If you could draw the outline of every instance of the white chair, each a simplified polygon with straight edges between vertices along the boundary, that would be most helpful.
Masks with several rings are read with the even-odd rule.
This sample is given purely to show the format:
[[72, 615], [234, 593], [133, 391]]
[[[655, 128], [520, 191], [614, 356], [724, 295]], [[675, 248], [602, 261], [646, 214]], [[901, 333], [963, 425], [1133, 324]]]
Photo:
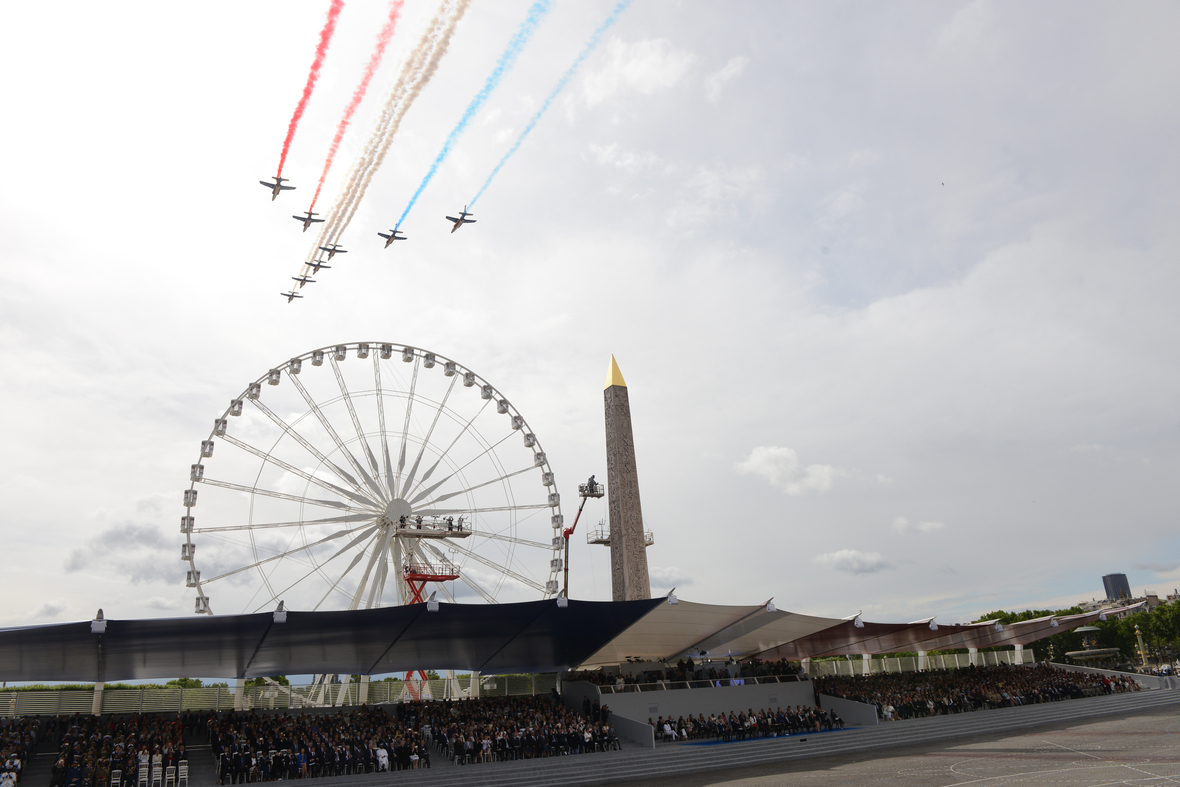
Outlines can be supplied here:
[[137, 783], [137, 787], [147, 787], [149, 778], [149, 773], [147, 767], [141, 766], [138, 770]]
[[164, 787], [176, 787], [176, 766], [167, 766], [165, 772], [164, 783]]
[[189, 770], [188, 759], [179, 761], [178, 766], [178, 773], [176, 787], [188, 787], [188, 774]]
[[122, 778], [122, 774], [121, 770], [112, 770], [110, 776], [110, 787], [121, 787]]
[[160, 765], [153, 765], [151, 769], [151, 787], [162, 787], [162, 783], [163, 767]]

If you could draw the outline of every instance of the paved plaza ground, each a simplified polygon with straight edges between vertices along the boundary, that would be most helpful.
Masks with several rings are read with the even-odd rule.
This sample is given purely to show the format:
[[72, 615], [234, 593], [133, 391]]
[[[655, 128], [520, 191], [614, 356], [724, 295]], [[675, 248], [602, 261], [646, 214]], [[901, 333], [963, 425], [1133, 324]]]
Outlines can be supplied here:
[[1052, 787], [1098, 787], [1102, 785], [1159, 785], [1180, 784], [1180, 708], [1172, 707], [1142, 710], [1106, 720], [1059, 724], [1008, 734], [994, 734], [898, 748], [894, 750], [790, 761], [750, 767], [627, 782], [628, 787], [747, 787], [866, 785], [922, 787], [1046, 785]]

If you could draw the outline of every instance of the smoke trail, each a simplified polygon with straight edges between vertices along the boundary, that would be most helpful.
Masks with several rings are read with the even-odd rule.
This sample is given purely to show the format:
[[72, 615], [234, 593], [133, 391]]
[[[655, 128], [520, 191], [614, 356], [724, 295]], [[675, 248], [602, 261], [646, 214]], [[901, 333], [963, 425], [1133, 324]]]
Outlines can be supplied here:
[[318, 80], [321, 68], [331, 39], [334, 33], [338, 19], [344, 5], [344, 0], [332, 0], [309, 73], [304, 89], [290, 122], [282, 150], [276, 178], [281, 176], [293, 137]]
[[301, 264], [301, 274], [311, 270], [308, 263], [318, 256], [319, 247], [337, 242], [354, 215], [372, 178], [383, 162], [405, 114], [434, 74], [443, 56], [447, 53], [451, 39], [472, 0], [442, 0], [436, 14], [417, 45], [404, 64], [398, 78], [386, 97], [381, 114], [361, 156], [355, 163], [306, 258], [308, 262]]
[[620, 0], [611, 13], [594, 32], [575, 60], [563, 75], [510, 148], [491, 172], [468, 206], [473, 207], [509, 158], [511, 158], [548, 109], [551, 103], [566, 85], [584, 61], [600, 42], [602, 36], [617, 20], [622, 13], [631, 4], [632, 0]]
[[466, 110], [447, 138], [427, 173], [415, 192], [394, 227], [400, 226], [426, 186], [432, 179], [441, 164], [446, 158], [457, 140], [506, 74], [515, 64], [516, 60], [542, 20], [552, 7], [552, 0], [536, 0], [529, 10], [526, 18], [514, 35], [481, 89], [471, 101]]
[[359, 104], [365, 95], [386, 48], [394, 33], [404, 0], [392, 0], [388, 18], [377, 39], [377, 44], [361, 80], [339, 123], [321, 174], [309, 211], [314, 208], [343, 136]]
[[445, 54], [458, 23], [470, 4], [470, 0], [444, 0], [430, 26], [404, 65], [397, 81], [387, 97], [382, 113], [361, 157], [355, 164], [324, 228], [324, 236], [334, 243], [350, 222], [373, 176], [381, 164], [405, 113], [436, 71], [440, 60]]
[[351, 202], [340, 223], [339, 229], [340, 233], [349, 225], [359, 205], [360, 200], [376, 172], [382, 164], [405, 114], [435, 73], [442, 58], [448, 51], [449, 43], [459, 19], [470, 4], [470, 0], [459, 0], [454, 20], [433, 39], [434, 47], [423, 61], [422, 67], [394, 111], [390, 113], [388, 122], [385, 126], [380, 137], [375, 139], [378, 144], [374, 157], [363, 174], [358, 186], [357, 198]]

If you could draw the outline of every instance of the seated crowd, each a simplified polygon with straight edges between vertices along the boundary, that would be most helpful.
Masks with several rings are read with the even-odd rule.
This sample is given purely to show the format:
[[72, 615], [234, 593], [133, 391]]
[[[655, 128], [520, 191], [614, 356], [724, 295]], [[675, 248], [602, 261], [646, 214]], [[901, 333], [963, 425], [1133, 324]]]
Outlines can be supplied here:
[[746, 712], [730, 712], [717, 715], [682, 716], [675, 720], [662, 717], [653, 722], [649, 717], [648, 722], [654, 729], [657, 739], [670, 742], [713, 739], [722, 741], [741, 740], [784, 736], [844, 728], [844, 723], [834, 710], [825, 711], [816, 707], [798, 705], [793, 707], [757, 710], [751, 708]]
[[82, 716], [51, 719], [50, 735], [60, 732], [58, 757], [52, 768], [50, 787], [110, 787], [117, 772], [119, 779], [117, 784], [134, 787], [141, 771], [149, 773], [152, 766], [170, 767], [187, 760], [184, 739], [185, 719], [175, 715], [136, 714], [126, 718]]
[[23, 768], [31, 759], [38, 741], [43, 733], [42, 724], [40, 718], [17, 718], [15, 719], [0, 719], [0, 787], [14, 787], [20, 780]]
[[814, 679], [816, 692], [875, 705], [880, 718], [887, 720], [912, 718], [1000, 707], [1006, 707], [1119, 692], [1139, 690], [1139, 686], [1133, 679], [1074, 672], [1043, 664], [1035, 666], [976, 666], [955, 670], [902, 673], [882, 673], [865, 676], [823, 676]]
[[549, 697], [488, 697], [474, 700], [406, 702], [384, 708], [358, 708], [329, 715], [236, 713], [213, 719], [209, 726], [211, 748], [218, 761], [218, 784], [380, 772], [431, 767], [431, 750], [459, 764], [470, 764], [586, 753], [619, 747], [614, 729], [602, 719], [587, 719], [567, 709]]

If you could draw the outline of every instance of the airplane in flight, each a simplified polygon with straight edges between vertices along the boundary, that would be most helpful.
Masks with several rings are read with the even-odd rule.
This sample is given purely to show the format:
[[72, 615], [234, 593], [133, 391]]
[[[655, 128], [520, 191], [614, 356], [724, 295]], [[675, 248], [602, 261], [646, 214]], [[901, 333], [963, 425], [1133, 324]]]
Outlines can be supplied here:
[[312, 223], [321, 223], [325, 220], [323, 219], [312, 218], [318, 213], [308, 211], [306, 216], [294, 215], [292, 217], [303, 223], [303, 231], [306, 231], [310, 227]]
[[446, 216], [446, 219], [452, 221], [454, 225], [451, 231], [452, 233], [465, 223], [473, 223], [477, 220], [465, 218], [474, 213], [467, 213], [466, 205], [458, 218]]
[[405, 240], [409, 239], [402, 234], [399, 238], [400, 233], [398, 229], [393, 229], [387, 234], [378, 232], [379, 237], [386, 239], [385, 248], [387, 248], [395, 241]]
[[328, 257], [329, 261], [333, 257], [335, 253], [347, 253], [347, 250], [342, 248], [337, 244], [333, 243], [326, 247], [319, 247], [320, 250], [328, 252]]
[[298, 294], [293, 291], [289, 292], [285, 292], [281, 293], [282, 296], [287, 297], [288, 303], [292, 302], [295, 298], [303, 298], [304, 296]]
[[305, 284], [310, 283], [315, 283], [315, 280], [306, 276], [296, 276], [291, 278], [299, 283], [301, 289]]
[[260, 181], [260, 184], [272, 189], [272, 202], [276, 199], [281, 190], [294, 190], [295, 186], [288, 186], [282, 185], [285, 180], [289, 180], [276, 176], [275, 177], [275, 183], [271, 183], [264, 181]]
[[306, 264], [313, 269], [312, 272], [313, 274], [317, 274], [321, 268], [330, 269], [331, 266], [327, 265], [322, 261], [317, 259], [307, 263]]

